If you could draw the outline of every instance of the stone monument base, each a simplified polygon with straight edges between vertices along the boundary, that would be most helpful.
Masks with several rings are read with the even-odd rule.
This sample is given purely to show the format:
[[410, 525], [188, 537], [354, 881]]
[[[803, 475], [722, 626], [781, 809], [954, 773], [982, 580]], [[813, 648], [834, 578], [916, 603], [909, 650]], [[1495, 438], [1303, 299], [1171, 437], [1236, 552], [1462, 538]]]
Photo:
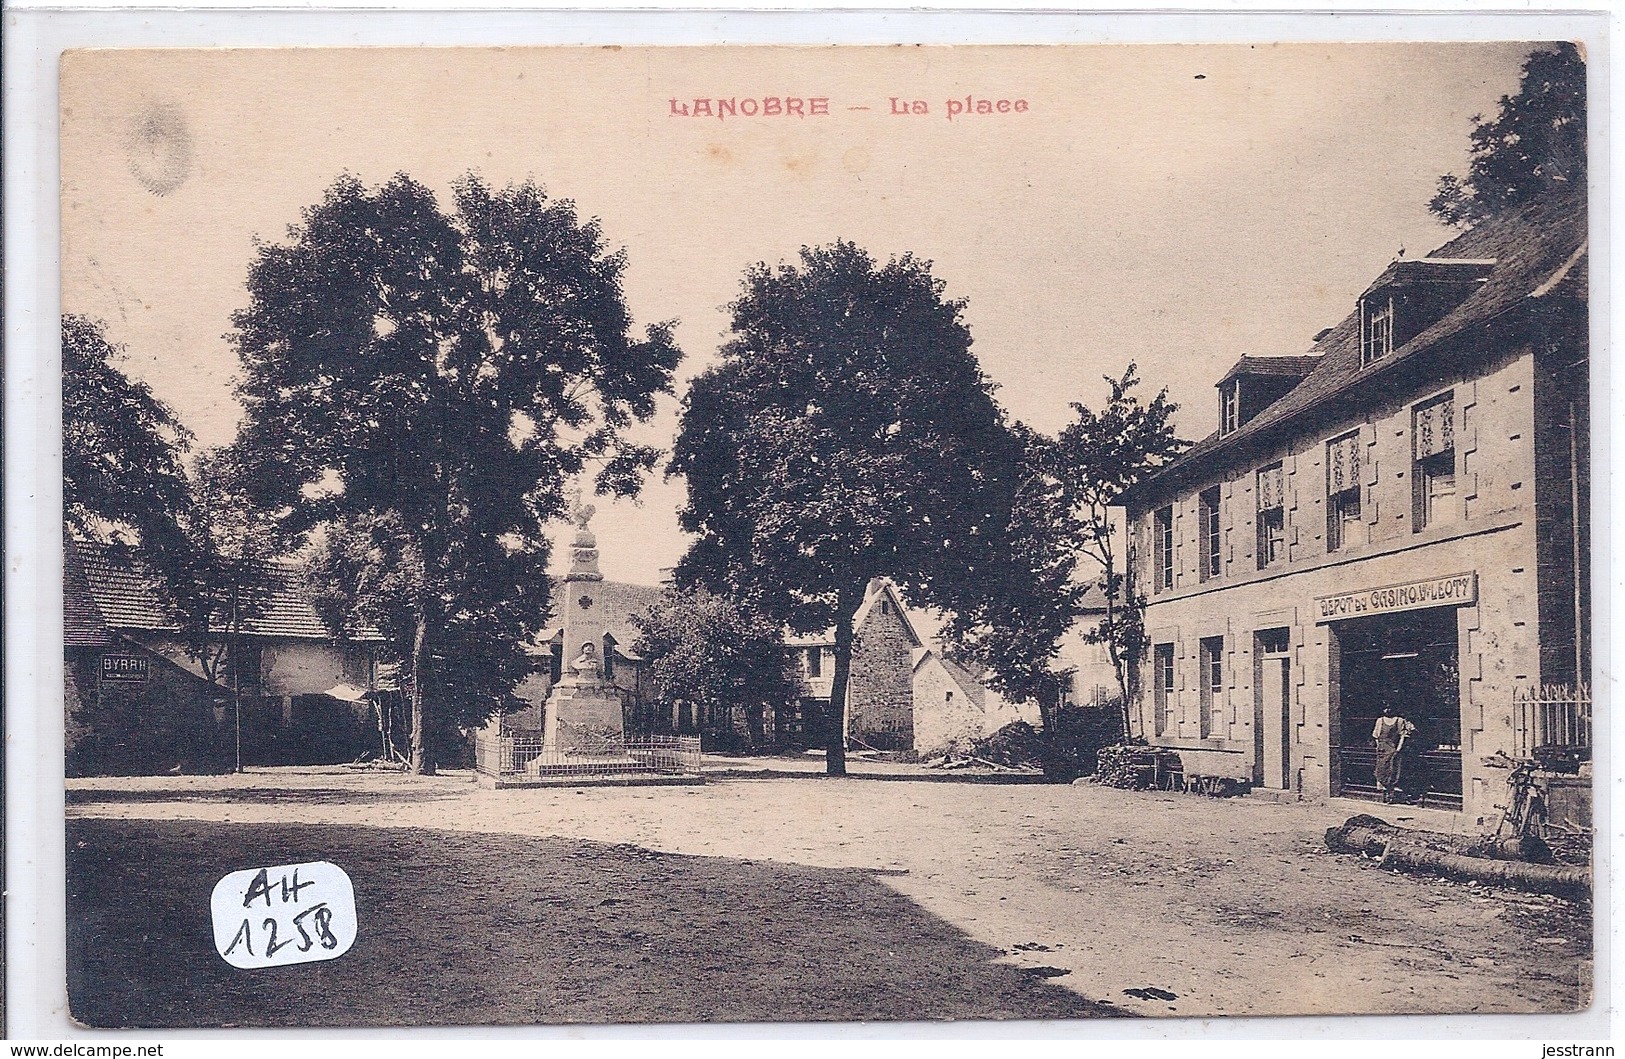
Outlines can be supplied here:
[[552, 689], [545, 706], [543, 755], [534, 762], [542, 767], [591, 764], [636, 763], [626, 752], [622, 700], [619, 690], [611, 685], [572, 678], [563, 681]]

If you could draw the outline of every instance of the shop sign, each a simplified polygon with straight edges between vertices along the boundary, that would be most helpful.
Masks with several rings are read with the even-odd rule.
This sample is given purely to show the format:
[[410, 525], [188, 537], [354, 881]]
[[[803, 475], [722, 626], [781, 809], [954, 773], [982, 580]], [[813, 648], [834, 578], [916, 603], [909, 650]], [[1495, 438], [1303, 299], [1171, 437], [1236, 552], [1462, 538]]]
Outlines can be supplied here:
[[1423, 579], [1371, 589], [1316, 598], [1312, 605], [1317, 624], [1370, 615], [1446, 606], [1470, 605], [1477, 602], [1477, 586], [1476, 573], [1460, 573], [1440, 577]]
[[101, 661], [101, 676], [103, 680], [113, 681], [144, 682], [148, 680], [149, 672], [149, 659], [141, 656], [118, 654], [104, 654]]

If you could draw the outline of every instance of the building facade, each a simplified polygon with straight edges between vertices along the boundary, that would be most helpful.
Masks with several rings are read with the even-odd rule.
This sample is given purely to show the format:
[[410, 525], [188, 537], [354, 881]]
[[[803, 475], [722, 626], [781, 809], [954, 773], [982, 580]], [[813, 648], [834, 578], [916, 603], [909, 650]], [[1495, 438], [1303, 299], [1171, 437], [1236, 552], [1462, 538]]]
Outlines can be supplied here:
[[368, 690], [379, 688], [381, 636], [369, 627], [334, 636], [319, 617], [294, 566], [271, 562], [259, 564], [257, 600], [233, 628], [223, 617], [209, 632], [229, 653], [212, 680], [178, 637], [178, 624], [161, 601], [159, 586], [132, 550], [70, 539], [65, 542], [64, 611], [66, 738], [69, 772], [149, 773], [177, 768], [190, 773], [234, 766], [239, 752], [245, 765], [341, 763], [380, 749]]
[[1295, 797], [1375, 795], [1373, 725], [1386, 706], [1416, 725], [1407, 786], [1426, 803], [1487, 817], [1505, 794], [1506, 773], [1484, 760], [1513, 752], [1520, 735], [1515, 699], [1532, 687], [1583, 684], [1589, 674], [1589, 473], [1586, 219], [1582, 194], [1548, 197], [1508, 216], [1483, 222], [1425, 259], [1397, 260], [1363, 294], [1348, 319], [1318, 336], [1310, 353], [1278, 358], [1244, 357], [1219, 383], [1220, 430], [1123, 497], [1138, 589], [1146, 596], [1147, 649], [1137, 689], [1137, 735], [1181, 753], [1187, 774], [1234, 776]]
[[1041, 722], [1036, 704], [1013, 704], [988, 685], [986, 671], [979, 673], [928, 648], [916, 652], [913, 680], [913, 710], [914, 750], [922, 755], [931, 755], [952, 749], [967, 750], [973, 742], [991, 735], [1008, 724], [1020, 721], [1036, 726]]

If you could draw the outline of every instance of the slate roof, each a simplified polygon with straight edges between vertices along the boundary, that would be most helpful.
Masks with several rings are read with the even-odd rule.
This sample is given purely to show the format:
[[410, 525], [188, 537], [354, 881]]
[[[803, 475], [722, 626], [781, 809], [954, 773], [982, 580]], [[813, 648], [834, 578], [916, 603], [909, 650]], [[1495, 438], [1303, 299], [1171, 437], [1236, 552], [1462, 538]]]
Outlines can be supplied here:
[[1104, 590], [1098, 582], [1088, 585], [1079, 602], [1078, 611], [1083, 614], [1104, 614], [1107, 609], [1107, 602]]
[[987, 689], [980, 681], [979, 676], [964, 666], [945, 656], [939, 656], [939, 661], [949, 674], [979, 708], [985, 709], [987, 705]]
[[1319, 354], [1306, 354], [1279, 356], [1266, 356], [1243, 354], [1220, 380], [1220, 385], [1239, 375], [1296, 377], [1301, 378], [1309, 374], [1319, 363]]
[[1140, 504], [1196, 474], [1212, 475], [1230, 456], [1238, 456], [1293, 421], [1334, 402], [1381, 389], [1377, 383], [1413, 366], [1420, 356], [1473, 328], [1486, 326], [1535, 299], [1562, 296], [1584, 299], [1587, 274], [1587, 215], [1584, 188], [1548, 194], [1502, 216], [1485, 220], [1435, 251], [1432, 258], [1496, 260], [1484, 282], [1458, 306], [1401, 347], [1369, 365], [1361, 366], [1359, 314], [1356, 309], [1314, 345], [1309, 355], [1319, 356], [1315, 368], [1302, 382], [1247, 423], [1223, 436], [1211, 434], [1155, 475], [1122, 495], [1124, 505]]
[[[588, 594], [594, 603], [587, 613], [597, 631], [592, 638], [597, 643], [605, 631], [613, 636], [621, 653], [630, 656], [633, 645], [640, 635], [631, 617], [647, 612], [666, 591], [663, 587], [606, 580], [591, 582], [567, 582], [556, 578], [550, 595], [553, 621], [557, 621], [564, 611], [566, 587], [575, 595]], [[562, 633], [562, 626], [554, 624], [537, 636], [537, 645], [549, 643]]]
[[[76, 636], [89, 636], [97, 618], [108, 630], [138, 632], [176, 632], [180, 626], [163, 605], [157, 578], [145, 568], [135, 550], [100, 543], [69, 540], [65, 565], [65, 620], [70, 599], [75, 600], [72, 623], [65, 630]], [[302, 573], [291, 563], [267, 562], [260, 565], [269, 589], [263, 601], [240, 619], [238, 634], [247, 636], [330, 641], [334, 639], [303, 590]], [[381, 633], [370, 627], [362, 627], [347, 638], [356, 641], [382, 641]], [[222, 635], [230, 632], [228, 616], [211, 623], [211, 632]]]

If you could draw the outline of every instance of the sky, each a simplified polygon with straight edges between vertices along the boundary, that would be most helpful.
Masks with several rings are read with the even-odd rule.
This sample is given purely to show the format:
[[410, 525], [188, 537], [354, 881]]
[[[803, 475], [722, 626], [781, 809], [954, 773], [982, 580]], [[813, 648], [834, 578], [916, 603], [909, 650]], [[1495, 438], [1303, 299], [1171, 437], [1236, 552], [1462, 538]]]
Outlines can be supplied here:
[[[62, 58], [62, 310], [97, 317], [128, 354], [121, 367], [153, 388], [206, 447], [231, 441], [237, 421], [230, 314], [246, 304], [244, 278], [258, 242], [278, 242], [342, 172], [374, 185], [404, 171], [449, 200], [452, 181], [471, 170], [498, 185], [531, 179], [600, 221], [608, 243], [626, 249], [625, 295], [637, 325], [673, 319], [684, 356], [675, 390], [635, 438], [669, 448], [687, 381], [714, 362], [745, 267], [794, 259], [800, 247], [850, 238], [881, 259], [907, 252], [931, 260], [950, 297], [963, 298], [977, 356], [1011, 417], [1052, 433], [1071, 417], [1070, 403], [1104, 400], [1103, 376], [1136, 361], [1149, 393], [1168, 387], [1184, 437], [1204, 437], [1217, 423], [1215, 382], [1240, 354], [1295, 354], [1353, 309], [1355, 298], [1399, 251], [1418, 258], [1451, 237], [1425, 210], [1440, 173], [1465, 173], [1471, 120], [1514, 91], [1528, 43], [906, 47], [82, 51]], [[655, 477], [638, 502], [598, 500], [595, 522], [606, 577], [653, 584], [687, 547], [676, 521], [683, 483]], [[696, 116], [696, 99], [735, 99], [733, 116]], [[802, 114], [763, 115], [765, 99], [800, 99]]]

